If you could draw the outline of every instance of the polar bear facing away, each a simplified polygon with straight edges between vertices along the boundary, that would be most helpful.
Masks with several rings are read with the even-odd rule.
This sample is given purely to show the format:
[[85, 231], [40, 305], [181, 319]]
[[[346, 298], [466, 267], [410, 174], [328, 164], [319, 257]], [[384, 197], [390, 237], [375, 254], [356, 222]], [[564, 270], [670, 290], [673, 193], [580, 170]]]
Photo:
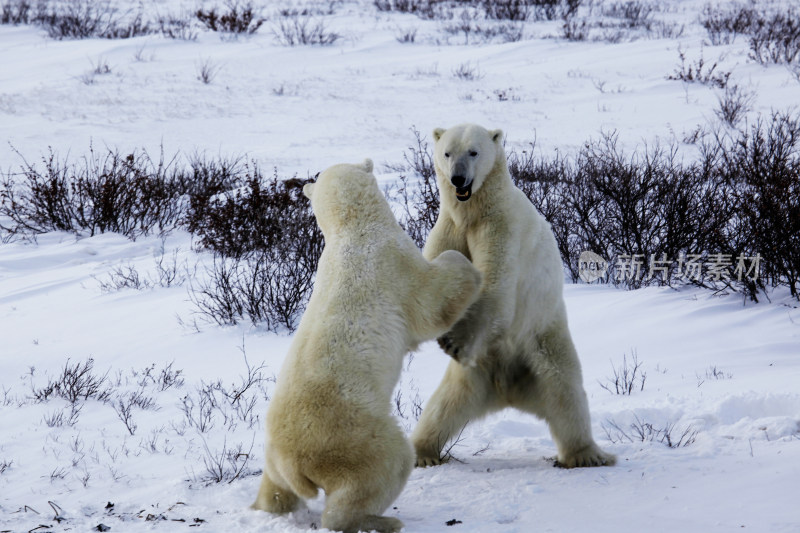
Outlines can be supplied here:
[[361, 165], [336, 165], [323, 172], [317, 182], [303, 187], [325, 239], [313, 292], [283, 366], [267, 414], [267, 451], [262, 483], [253, 508], [275, 513], [286, 513], [297, 509], [301, 498], [315, 498], [320, 487], [327, 493], [321, 525], [327, 529], [346, 531], [399, 531], [404, 525], [396, 518], [380, 516], [402, 489], [413, 466], [413, 449], [390, 412], [391, 396], [400, 375], [403, 357], [420, 343], [446, 333], [477, 297], [482, 275], [458, 251], [444, 251], [429, 263], [396, 221], [372, 173], [372, 162], [368, 159]]
[[434, 161], [441, 203], [439, 216], [424, 246], [424, 257], [433, 258], [447, 250], [456, 250], [468, 257], [484, 276], [480, 298], [438, 343], [452, 358], [441, 383], [426, 406], [412, 436], [419, 467], [440, 464], [443, 445], [469, 421], [508, 406], [545, 418], [558, 451], [557, 464], [566, 468], [614, 464], [614, 456], [601, 450], [592, 439], [588, 402], [583, 387], [580, 363], [570, 335], [563, 296], [563, 269], [551, 227], [510, 179], [500, 130], [489, 131], [477, 125], [467, 124], [434, 131]]

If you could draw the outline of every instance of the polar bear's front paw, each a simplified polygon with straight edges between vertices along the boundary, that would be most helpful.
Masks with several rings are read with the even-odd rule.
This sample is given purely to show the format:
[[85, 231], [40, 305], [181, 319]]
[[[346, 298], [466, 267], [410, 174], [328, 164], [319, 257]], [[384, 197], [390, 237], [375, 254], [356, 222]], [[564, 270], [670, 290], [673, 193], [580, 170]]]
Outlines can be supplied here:
[[460, 340], [450, 332], [436, 339], [439, 345], [445, 353], [460, 363], [466, 365], [470, 365], [474, 364], [474, 346]]
[[555, 466], [563, 468], [587, 467], [602, 466], [613, 466], [616, 462], [616, 457], [612, 454], [605, 452], [595, 445], [590, 445], [583, 449], [569, 454], [564, 457], [560, 457], [555, 461]]
[[422, 455], [418, 454], [416, 458], [415, 466], [423, 468], [433, 466], [437, 466], [442, 464], [446, 461], [441, 457], [437, 454], [433, 455], [428, 454]]
[[459, 360], [459, 356], [463, 354], [462, 348], [448, 333], [436, 339], [440, 347], [444, 352], [458, 361]]

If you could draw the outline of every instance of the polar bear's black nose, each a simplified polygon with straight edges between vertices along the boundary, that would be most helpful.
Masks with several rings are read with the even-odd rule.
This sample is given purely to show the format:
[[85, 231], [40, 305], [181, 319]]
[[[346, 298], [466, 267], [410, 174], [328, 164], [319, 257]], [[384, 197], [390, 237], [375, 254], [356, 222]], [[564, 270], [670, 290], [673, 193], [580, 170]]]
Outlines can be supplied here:
[[466, 183], [466, 179], [464, 176], [460, 175], [455, 175], [451, 177], [451, 182], [455, 187], [459, 188], [464, 187]]

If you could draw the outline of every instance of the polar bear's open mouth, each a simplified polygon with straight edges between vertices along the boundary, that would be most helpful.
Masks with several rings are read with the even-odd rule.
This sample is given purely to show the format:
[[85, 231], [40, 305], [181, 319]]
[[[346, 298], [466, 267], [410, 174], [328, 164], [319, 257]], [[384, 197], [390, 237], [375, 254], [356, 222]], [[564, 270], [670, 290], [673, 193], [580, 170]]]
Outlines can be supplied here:
[[464, 187], [456, 187], [456, 196], [459, 201], [467, 201], [471, 196], [471, 183]]

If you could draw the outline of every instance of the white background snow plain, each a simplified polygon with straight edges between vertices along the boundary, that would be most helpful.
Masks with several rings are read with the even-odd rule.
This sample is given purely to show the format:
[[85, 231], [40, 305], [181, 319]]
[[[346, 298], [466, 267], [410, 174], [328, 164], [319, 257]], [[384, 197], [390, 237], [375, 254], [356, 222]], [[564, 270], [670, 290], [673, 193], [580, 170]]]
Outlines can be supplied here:
[[[751, 116], [800, 103], [800, 82], [787, 68], [749, 62], [746, 40], [712, 47], [696, 20], [703, 3], [677, 0], [662, 3], [656, 16], [685, 25], [679, 38], [645, 38], [616, 44], [560, 40], [558, 23], [527, 22], [520, 42], [464, 44], [462, 37], [445, 35], [439, 22], [377, 11], [370, 1], [336, 3], [324, 22], [344, 37], [330, 47], [281, 47], [270, 31], [274, 18], [250, 38], [226, 39], [203, 31], [193, 43], [153, 35], [125, 40], [50, 40], [40, 28], [0, 25], [0, 167], [9, 172], [53, 149], [78, 159], [90, 146], [249, 157], [284, 174], [312, 175], [331, 164], [374, 158], [381, 182], [397, 179], [386, 167], [403, 163], [403, 151], [414, 142], [413, 127], [427, 136], [432, 129], [469, 121], [506, 131], [509, 148], [568, 152], [604, 131], [616, 130], [625, 146], [682, 139], [699, 125], [713, 123], [719, 90], [665, 79], [677, 69], [679, 47], [692, 62], [703, 54], [755, 95]], [[177, 232], [165, 238], [127, 239], [110, 233], [85, 239], [58, 232], [40, 236], [35, 243], [0, 243], [0, 466], [0, 531], [89, 531], [102, 524], [114, 531], [305, 531], [318, 527], [325, 496], [309, 502], [307, 509], [284, 518], [247, 509], [258, 489], [263, 447], [263, 411], [291, 338], [250, 326], [224, 327], [198, 323], [184, 283], [172, 287], [103, 292], [99, 286], [114, 268], [130, 265], [147, 275], [162, 250], [190, 268], [203, 261], [187, 233]], [[571, 328], [582, 362], [596, 440], [619, 457], [615, 467], [567, 470], [553, 468], [554, 446], [544, 422], [509, 409], [468, 426], [451, 452], [460, 460], [413, 472], [404, 491], [387, 512], [404, 520], [408, 532], [456, 531], [491, 532], [719, 531], [800, 532], [800, 309], [777, 293], [770, 302], [744, 305], [742, 298], [692, 288], [625, 291], [600, 286], [567, 284], [565, 292]], [[90, 358], [119, 394], [134, 392], [145, 368], [182, 370], [183, 384], [160, 392], [148, 384], [156, 408], [132, 412], [136, 430], [132, 436], [109, 403], [86, 401], [75, 424], [49, 427], [44, 420], [69, 409], [65, 401], [31, 402], [31, 384], [41, 386], [65, 367]], [[188, 425], [181, 406], [203, 385], [217, 381], [232, 389], [247, 372], [246, 364], [263, 369], [252, 423], [228, 421], [217, 411], [212, 429], [203, 433]], [[425, 402], [437, 385], [449, 359], [431, 342], [410, 357], [398, 388], [405, 428], [412, 429], [414, 397]], [[635, 352], [647, 377], [643, 388], [623, 397], [604, 390], [615, 368]], [[695, 435], [691, 444], [673, 449], [658, 441], [621, 440], [612, 423], [632, 434], [633, 422]], [[231, 482], [210, 483], [203, 460], [242, 446], [243, 474]], [[197, 80], [199, 65], [209, 61], [220, 70], [210, 85]], [[467, 62], [481, 74], [474, 80], [459, 80], [452, 71]], [[195, 4], [145, 2], [145, 10], [191, 9]], [[87, 72], [103, 61], [112, 71], [85, 84]], [[416, 27], [416, 43], [401, 44], [396, 36]]]

